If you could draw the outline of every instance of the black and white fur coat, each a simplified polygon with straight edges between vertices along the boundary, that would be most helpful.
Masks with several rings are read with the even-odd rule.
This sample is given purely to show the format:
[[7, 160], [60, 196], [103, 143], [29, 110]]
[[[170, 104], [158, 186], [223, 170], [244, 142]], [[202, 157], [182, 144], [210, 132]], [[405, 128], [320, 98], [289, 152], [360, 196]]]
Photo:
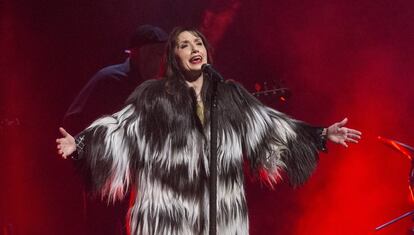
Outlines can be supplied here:
[[[76, 138], [85, 145], [77, 149], [87, 170], [93, 187], [111, 201], [122, 199], [129, 189], [133, 188], [134, 201], [129, 211], [130, 231], [132, 235], [150, 235], [157, 234], [180, 235], [207, 234], [209, 221], [209, 181], [210, 101], [211, 86], [208, 81], [204, 82], [202, 93], [205, 109], [205, 126], [202, 125], [196, 113], [196, 99], [194, 90], [181, 81], [163, 80], [148, 80], [133, 92], [122, 110], [112, 115], [103, 117], [95, 121]], [[317, 163], [318, 151], [323, 149], [323, 140], [321, 136], [321, 128], [312, 127], [302, 122], [294, 120], [283, 114], [262, 104], [248, 93], [243, 87], [231, 80], [218, 85], [218, 149], [217, 228], [218, 234], [248, 234], [248, 215], [244, 189], [243, 156], [247, 157], [253, 169], [264, 180], [272, 185], [279, 179], [281, 171], [286, 171], [291, 183], [295, 185], [303, 183], [311, 174]]]

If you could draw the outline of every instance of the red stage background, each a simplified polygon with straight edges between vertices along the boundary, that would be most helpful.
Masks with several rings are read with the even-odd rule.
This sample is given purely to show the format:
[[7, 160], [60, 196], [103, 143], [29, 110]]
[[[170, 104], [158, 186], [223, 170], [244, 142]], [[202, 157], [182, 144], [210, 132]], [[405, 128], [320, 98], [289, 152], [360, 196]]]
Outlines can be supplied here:
[[364, 140], [348, 149], [329, 144], [329, 154], [322, 154], [318, 169], [306, 185], [294, 190], [284, 181], [273, 191], [247, 179], [247, 189], [251, 234], [315, 235], [352, 234], [405, 234], [413, 224], [409, 218], [378, 232], [373, 231], [375, 227], [401, 214], [414, 209], [409, 197], [407, 178], [411, 161], [376, 139], [378, 135], [395, 139], [413, 145], [414, 83], [412, 76], [414, 69], [414, 2], [409, 0], [311, 1], [248, 0], [218, 1], [159, 0], [155, 1], [114, 1], [44, 0], [38, 1], [4, 0], [0, 3], [0, 146], [1, 150], [0, 163], [0, 234], [26, 235], [81, 234], [82, 224], [81, 184], [69, 162], [61, 160], [55, 153], [55, 140], [62, 117], [72, 100], [93, 73], [103, 66], [121, 62], [125, 56], [123, 52], [129, 35], [138, 25], [148, 23], [160, 26], [169, 31], [176, 25], [195, 25], [202, 29], [215, 47], [215, 67], [227, 78], [237, 79], [252, 91], [255, 83], [283, 79], [283, 84], [292, 91], [292, 95], [285, 104], [267, 98], [264, 102], [300, 119], [316, 125], [328, 125], [345, 117], [350, 119], [349, 125], [363, 131]]

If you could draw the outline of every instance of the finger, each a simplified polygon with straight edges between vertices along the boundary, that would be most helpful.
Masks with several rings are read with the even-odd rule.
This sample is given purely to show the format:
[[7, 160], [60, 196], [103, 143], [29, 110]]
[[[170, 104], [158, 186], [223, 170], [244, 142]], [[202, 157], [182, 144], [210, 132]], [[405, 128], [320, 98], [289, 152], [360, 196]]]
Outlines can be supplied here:
[[361, 136], [357, 134], [349, 133], [347, 134], [348, 138], [358, 139], [361, 139]]
[[359, 142], [357, 140], [349, 138], [348, 140], [347, 138], [347, 141], [353, 143], [357, 144]]
[[354, 129], [349, 129], [349, 132], [353, 134], [363, 135], [361, 134], [363, 133], [359, 131]]
[[346, 142], [344, 141], [342, 141], [341, 144], [342, 145], [347, 148], [348, 148], [348, 146]]
[[69, 135], [69, 134], [64, 128], [60, 127], [59, 130], [61, 134], [65, 137]]
[[341, 122], [338, 123], [338, 126], [341, 127], [345, 126], [348, 121], [348, 118], [344, 118]]

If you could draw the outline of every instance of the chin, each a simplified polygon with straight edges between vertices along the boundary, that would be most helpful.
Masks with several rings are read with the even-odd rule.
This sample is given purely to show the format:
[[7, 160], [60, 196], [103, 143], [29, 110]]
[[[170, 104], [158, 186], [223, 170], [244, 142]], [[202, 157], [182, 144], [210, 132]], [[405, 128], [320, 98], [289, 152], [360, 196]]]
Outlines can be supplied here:
[[192, 70], [187, 73], [186, 79], [188, 82], [192, 82], [197, 80], [198, 79], [199, 79], [202, 74], [202, 70], [201, 69], [199, 70]]
[[192, 69], [194, 71], [198, 71], [202, 69], [202, 65], [204, 64], [201, 63], [197, 65], [194, 65]]

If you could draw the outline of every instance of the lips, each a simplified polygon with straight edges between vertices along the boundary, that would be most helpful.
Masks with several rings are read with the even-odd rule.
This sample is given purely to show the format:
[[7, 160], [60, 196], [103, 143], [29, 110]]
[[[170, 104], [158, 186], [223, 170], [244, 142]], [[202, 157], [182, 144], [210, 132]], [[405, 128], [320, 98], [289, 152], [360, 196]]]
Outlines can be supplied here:
[[191, 57], [189, 61], [190, 63], [194, 64], [198, 64], [202, 62], [202, 57], [200, 55], [196, 55], [196, 56]]

